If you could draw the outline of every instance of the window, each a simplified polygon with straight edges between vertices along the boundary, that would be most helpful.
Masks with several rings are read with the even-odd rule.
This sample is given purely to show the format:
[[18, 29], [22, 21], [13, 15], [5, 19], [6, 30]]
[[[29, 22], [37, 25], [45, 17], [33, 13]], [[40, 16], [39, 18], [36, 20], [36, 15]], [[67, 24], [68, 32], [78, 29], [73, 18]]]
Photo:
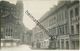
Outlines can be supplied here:
[[64, 26], [60, 26], [59, 29], [59, 34], [64, 34]]
[[64, 20], [64, 12], [62, 10], [62, 20]]
[[62, 34], [64, 34], [64, 24], [62, 27]]
[[72, 19], [73, 15], [73, 10], [70, 10], [70, 16]]
[[71, 33], [74, 34], [74, 26], [71, 26]]
[[68, 32], [68, 25], [66, 23], [65, 28], [66, 35]]
[[59, 14], [59, 21], [61, 21], [61, 18], [62, 20], [61, 14]]
[[69, 41], [66, 41], [66, 49], [69, 49]]
[[60, 34], [59, 27], [58, 28], [58, 34]]
[[11, 28], [11, 33], [13, 31]]
[[77, 6], [75, 9], [75, 16], [78, 16], [79, 14], [79, 8]]
[[52, 30], [53, 35], [57, 34], [56, 33], [56, 29], [54, 27]]
[[60, 49], [60, 41], [58, 39], [58, 49]]
[[58, 29], [58, 34], [63, 34], [64, 32], [64, 30], [62, 26], [59, 26]]
[[77, 33], [79, 33], [79, 23], [78, 25], [77, 23], [76, 28]]
[[64, 50], [64, 39], [61, 39], [62, 50], [63, 48]]
[[61, 18], [60, 14], [56, 15], [59, 17], [57, 17], [58, 21], [57, 19], [58, 23], [59, 23], [61, 19], [60, 16]]
[[72, 41], [72, 48], [75, 49], [75, 41]]
[[62, 33], [61, 26], [59, 29], [59, 34], [61, 34]]
[[61, 34], [61, 28], [59, 26], [59, 32], [57, 33]]
[[79, 41], [76, 41], [76, 44], [77, 48], [75, 49], [79, 49]]

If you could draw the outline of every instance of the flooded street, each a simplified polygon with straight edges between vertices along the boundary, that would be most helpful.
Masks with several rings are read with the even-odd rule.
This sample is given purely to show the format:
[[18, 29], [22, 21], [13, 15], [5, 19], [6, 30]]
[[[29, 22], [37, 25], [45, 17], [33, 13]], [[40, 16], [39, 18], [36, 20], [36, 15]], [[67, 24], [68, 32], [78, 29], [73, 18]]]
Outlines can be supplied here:
[[28, 51], [26, 50], [31, 51], [32, 51], [29, 46], [25, 45], [20, 45], [20, 46], [8, 47], [2, 48], [0, 51]]
[[[25, 45], [21, 45], [19, 46], [9, 47], [1, 48], [0, 51], [47, 51], [45, 50], [34, 50], [29, 47], [31, 46]], [[49, 51], [51, 50], [46, 50]]]

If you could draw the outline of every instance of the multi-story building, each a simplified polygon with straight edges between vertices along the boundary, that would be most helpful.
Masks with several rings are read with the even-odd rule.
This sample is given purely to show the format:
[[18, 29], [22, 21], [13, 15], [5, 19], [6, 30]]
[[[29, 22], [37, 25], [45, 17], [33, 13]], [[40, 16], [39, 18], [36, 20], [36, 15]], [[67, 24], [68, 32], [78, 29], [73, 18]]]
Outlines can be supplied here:
[[19, 38], [20, 37], [22, 43], [23, 43], [22, 40], [23, 41], [22, 37], [26, 30], [26, 29], [23, 23], [23, 11], [24, 13], [23, 8], [24, 10], [23, 5], [23, 1], [21, 0], [17, 0], [16, 7], [16, 13], [18, 20], [17, 19], [18, 29], [18, 34], [20, 34]]
[[1, 27], [1, 33], [2, 37], [1, 35], [2, 39], [9, 39], [7, 38], [11, 39], [9, 38], [14, 39], [21, 39], [21, 37], [23, 33], [24, 29], [22, 28], [24, 27], [22, 21], [23, 23], [22, 17], [23, 19], [23, 5], [22, 1], [17, 1], [17, 3], [16, 4], [12, 4], [7, 1], [0, 1], [0, 12], [1, 24], [0, 23]]
[[79, 1], [74, 1], [76, 2], [72, 2], [69, 6], [68, 10], [68, 14], [69, 20], [68, 18], [69, 22], [68, 21], [69, 25], [69, 32], [70, 36], [69, 34], [70, 39], [69, 42], [70, 40], [69, 44], [70, 42], [69, 48], [74, 49], [79, 49], [79, 30], [80, 32], [79, 25], [80, 27], [79, 23], [80, 19], [78, 18], [80, 18], [79, 13], [80, 10], [79, 9], [80, 5], [79, 7]]
[[[48, 30], [50, 35], [52, 35], [54, 39], [50, 41], [49, 40], [48, 38], [48, 40], [49, 42], [47, 48], [48, 47], [50, 46], [50, 48], [63, 49], [79, 49], [79, 25], [80, 27], [79, 23], [79, 19], [80, 21], [79, 16], [80, 18], [79, 13], [79, 1], [74, 1], [68, 0], [70, 1], [59, 1], [58, 5], [57, 5], [50, 9], [52, 10], [49, 11], [39, 20], [42, 25]], [[36, 26], [33, 30], [33, 37], [36, 37], [32, 40], [36, 40], [32, 42], [34, 42], [34, 47], [37, 45], [35, 45], [37, 41], [38, 40], [39, 40], [41, 39], [43, 43], [44, 40], [43, 38], [47, 39], [46, 38], [47, 35], [47, 37], [48, 37], [47, 33], [46, 36], [45, 35], [45, 33], [41, 33], [41, 29], [40, 29]], [[39, 47], [40, 46], [40, 48], [46, 48], [46, 47], [47, 44], [45, 43], [42, 44], [44, 45], [46, 46], [43, 46], [42, 45], [41, 47], [42, 43], [39, 41], [38, 41], [40, 43]], [[39, 38], [40, 36], [40, 34], [42, 38]]]
[[[32, 40], [32, 47], [35, 48], [48, 48], [49, 42], [48, 38], [50, 38], [45, 34], [46, 33], [37, 26], [33, 29]], [[36, 31], [36, 32], [35, 33], [35, 31]], [[45, 37], [44, 38], [44, 36], [45, 36]]]
[[[1, 16], [1, 33], [3, 38], [5, 38], [4, 34], [5, 35], [11, 35], [9, 36], [13, 35], [12, 32], [13, 34], [13, 29], [14, 31], [16, 30], [12, 28], [14, 28], [15, 27], [16, 19], [14, 16], [14, 14], [15, 14], [16, 14], [16, 10], [14, 9], [16, 9], [14, 4], [10, 4], [10, 3], [5, 1], [1, 1], [0, 4], [1, 6], [0, 7], [1, 13], [0, 11], [1, 15], [0, 18]], [[13, 13], [14, 13], [13, 15], [12, 13]], [[14, 12], [12, 12], [12, 11], [13, 11]], [[11, 34], [9, 34], [9, 33], [10, 33]]]
[[28, 45], [31, 45], [31, 43], [32, 31], [31, 30], [27, 30], [24, 35], [24, 43]]

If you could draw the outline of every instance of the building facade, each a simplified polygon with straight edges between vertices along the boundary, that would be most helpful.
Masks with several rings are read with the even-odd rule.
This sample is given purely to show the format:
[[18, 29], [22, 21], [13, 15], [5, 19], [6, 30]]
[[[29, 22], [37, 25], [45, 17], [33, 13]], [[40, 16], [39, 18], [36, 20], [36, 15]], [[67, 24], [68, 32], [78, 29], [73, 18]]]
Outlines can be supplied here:
[[[33, 29], [32, 40], [32, 47], [35, 48], [48, 48], [49, 42], [48, 38], [50, 38], [45, 34], [46, 33], [37, 26]], [[36, 32], [35, 33], [35, 31], [36, 31]], [[44, 38], [44, 36], [45, 36], [45, 37]]]
[[79, 30], [80, 32], [79, 25], [80, 27], [79, 22], [80, 18], [79, 20], [80, 15], [79, 17], [79, 12], [80, 10], [79, 9], [80, 5], [79, 7], [79, 2], [77, 1], [75, 2], [74, 2], [70, 5], [68, 10], [69, 22], [69, 29], [70, 33], [69, 31], [70, 35], [70, 43], [71, 43], [69, 47], [72, 49], [79, 49], [79, 33], [80, 35]]
[[[50, 9], [52, 10], [49, 11], [39, 20], [42, 25], [48, 30], [50, 35], [52, 35], [54, 39], [50, 41], [49, 42], [49, 37], [48, 40], [48, 45], [45, 43], [42, 44], [42, 45], [46, 45], [43, 47], [41, 45], [41, 41], [40, 43], [39, 41], [40, 45], [40, 48], [45, 48], [47, 47], [45, 46], [49, 47], [50, 45], [50, 48], [57, 49], [79, 49], [79, 33], [80, 35], [79, 31], [80, 29], [79, 25], [80, 27], [79, 23], [80, 19], [78, 18], [80, 18], [79, 13], [80, 10], [79, 9], [80, 5], [79, 7], [79, 1], [59, 1], [58, 5], [57, 5]], [[47, 33], [46, 36], [45, 35], [45, 33], [41, 33], [40, 31], [42, 30], [38, 28], [37, 29], [37, 25], [33, 30], [33, 37], [35, 37], [34, 40], [36, 41], [33, 43], [36, 44], [37, 41], [35, 40], [38, 39], [38, 40], [42, 39], [42, 41], [44, 41], [43, 38], [47, 38], [46, 37], [47, 36], [48, 37]], [[41, 36], [43, 37], [41, 38], [39, 38], [40, 36], [40, 34], [43, 34]], [[39, 37], [36, 37], [37, 35]], [[35, 46], [37, 45], [35, 45], [33, 45]]]
[[32, 32], [31, 30], [27, 30], [24, 36], [24, 43], [31, 46], [31, 42]]
[[24, 30], [23, 27], [23, 22], [22, 24], [23, 19], [22, 21], [23, 15], [23, 6], [22, 1], [17, 1], [17, 3], [15, 4], [10, 3], [7, 1], [0, 1], [0, 11], [1, 25], [1, 33], [2, 37], [1, 35], [2, 39], [21, 39], [21, 35], [22, 35]]

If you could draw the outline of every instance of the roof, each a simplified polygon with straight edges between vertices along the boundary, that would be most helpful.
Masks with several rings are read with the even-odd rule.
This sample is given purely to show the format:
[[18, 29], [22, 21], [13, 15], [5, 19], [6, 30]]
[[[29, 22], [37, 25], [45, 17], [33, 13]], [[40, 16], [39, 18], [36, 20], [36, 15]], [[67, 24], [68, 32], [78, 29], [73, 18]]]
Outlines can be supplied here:
[[45, 19], [51, 16], [58, 10], [62, 7], [69, 3], [70, 2], [64, 1], [59, 1], [58, 5], [56, 5], [53, 7], [47, 12], [39, 19], [39, 22], [43, 22], [44, 20]]
[[0, 1], [0, 6], [9, 7], [15, 7], [15, 4], [10, 3], [7, 1]]

